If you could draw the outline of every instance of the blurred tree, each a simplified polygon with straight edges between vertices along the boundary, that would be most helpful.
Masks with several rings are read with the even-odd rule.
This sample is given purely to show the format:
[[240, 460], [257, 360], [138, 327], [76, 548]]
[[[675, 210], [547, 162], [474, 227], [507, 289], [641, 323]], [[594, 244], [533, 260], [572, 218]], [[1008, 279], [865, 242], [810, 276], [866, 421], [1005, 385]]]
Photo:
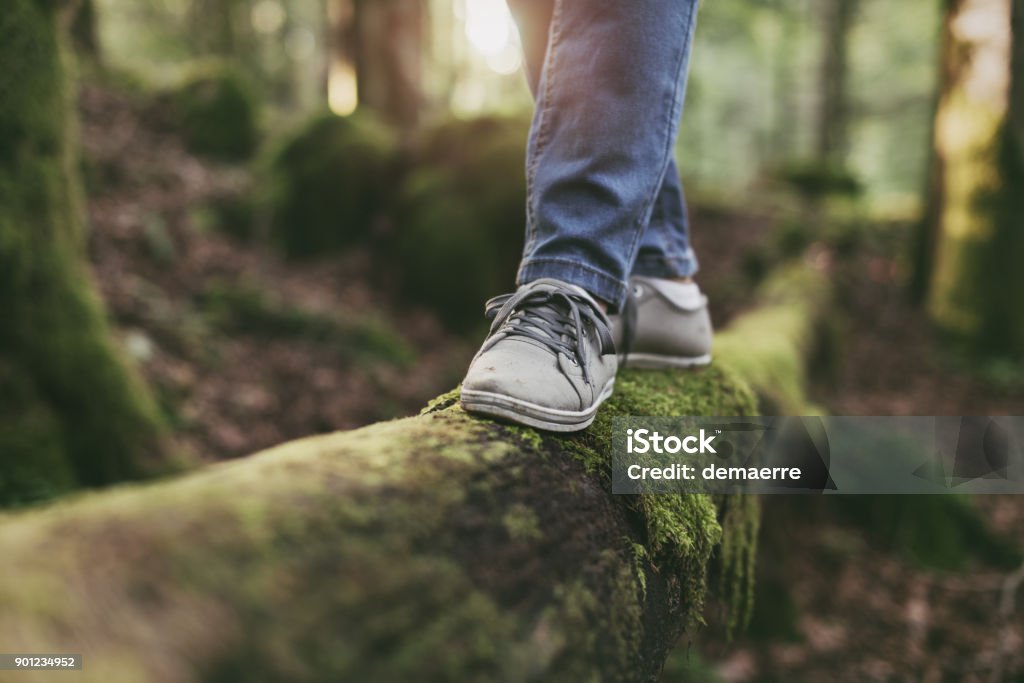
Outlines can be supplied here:
[[337, 3], [333, 50], [335, 61], [354, 63], [359, 104], [372, 110], [388, 122], [404, 126], [414, 125], [418, 120], [423, 103], [423, 63], [429, 14], [427, 0], [332, 0]]
[[241, 22], [235, 21], [240, 5], [247, 4], [236, 0], [192, 0], [189, 6], [189, 18], [191, 26], [190, 36], [196, 44], [197, 54], [211, 54], [222, 57], [231, 57], [238, 51], [239, 35]]
[[100, 485], [164, 469], [170, 449], [157, 408], [136, 375], [124, 363], [114, 346], [101, 304], [87, 270], [83, 254], [82, 211], [71, 113], [74, 100], [69, 87], [67, 55], [59, 26], [71, 17], [58, 16], [73, 9], [68, 3], [51, 0], [8, 0], [0, 17], [0, 135], [0, 385], [0, 504], [47, 497], [78, 485]]
[[848, 84], [850, 35], [856, 18], [860, 0], [827, 0], [821, 4], [822, 29], [823, 35], [820, 71], [820, 101], [817, 124], [817, 158], [820, 165], [832, 167], [844, 167], [847, 161], [848, 148], [849, 108]]
[[98, 62], [101, 55], [98, 34], [96, 7], [94, 0], [79, 0], [77, 7], [73, 12], [71, 24], [71, 34], [73, 45], [78, 55], [94, 62]]
[[976, 351], [1024, 357], [1024, 306], [1019, 298], [1024, 291], [1024, 175], [1024, 0], [952, 0], [947, 6], [938, 108], [934, 126], [934, 156], [928, 210], [922, 226], [917, 265], [917, 289], [933, 318], [942, 328], [966, 339]]

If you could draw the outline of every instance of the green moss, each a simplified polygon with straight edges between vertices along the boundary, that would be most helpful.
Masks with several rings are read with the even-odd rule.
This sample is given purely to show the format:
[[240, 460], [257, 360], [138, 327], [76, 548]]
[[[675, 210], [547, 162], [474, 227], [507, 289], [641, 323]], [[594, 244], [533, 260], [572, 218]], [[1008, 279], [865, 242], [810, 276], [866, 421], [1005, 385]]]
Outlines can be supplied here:
[[[958, 72], [947, 85], [936, 125], [936, 153], [943, 163], [937, 171], [938, 189], [920, 238], [922, 246], [918, 264], [917, 293], [926, 290], [928, 311], [940, 327], [973, 353], [1002, 356], [1019, 361], [1024, 359], [1024, 316], [1018, 294], [1024, 286], [1024, 276], [1019, 265], [1024, 255], [1024, 238], [1019, 226], [1024, 204], [1019, 188], [1024, 180], [1024, 155], [1021, 151], [1019, 123], [1024, 106], [1019, 95], [1009, 98], [1009, 109], [1001, 97], [970, 96], [971, 74]], [[1010, 68], [1012, 78], [1022, 78]], [[1024, 88], [1016, 87], [1014, 93], [1024, 92]], [[929, 256], [933, 261], [920, 261]]]
[[730, 608], [726, 628], [728, 638], [738, 630], [746, 629], [754, 613], [758, 540], [761, 516], [760, 500], [753, 496], [727, 496], [718, 502], [722, 521], [723, 533], [718, 556], [719, 576], [719, 593]]
[[[460, 396], [460, 388], [457, 387], [431, 400], [421, 411], [421, 415], [440, 411], [457, 404]], [[530, 430], [535, 433], [535, 430]]]
[[539, 525], [539, 521], [533, 510], [523, 505], [514, 505], [507, 510], [502, 519], [502, 523], [508, 533], [510, 540], [533, 540], [541, 538], [543, 535]]
[[646, 567], [648, 559], [648, 555], [646, 547], [640, 543], [630, 542], [630, 546], [632, 550], [635, 568], [635, 572], [639, 585], [643, 599], [646, 600], [647, 593], [646, 576]]
[[245, 160], [255, 152], [259, 142], [259, 127], [260, 107], [256, 94], [239, 72], [227, 65], [211, 62], [194, 71], [172, 95], [172, 104], [189, 148], [195, 153], [229, 161]]
[[[58, 439], [41, 434], [47, 424], [59, 424], [64, 456], [78, 483], [94, 485], [142, 475], [167, 466], [163, 424], [148, 393], [114, 348], [101, 304], [84, 267], [81, 228], [82, 207], [70, 117], [72, 98], [55, 9], [49, 3], [15, 0], [0, 17], [0, 90], [4, 93], [0, 105], [0, 315], [0, 361], [15, 367], [29, 379], [39, 407], [24, 409], [35, 416], [33, 430], [52, 460]], [[66, 467], [55, 466], [49, 491], [62, 491], [70, 480]]]
[[[293, 443], [161, 485], [125, 488], [0, 522], [0, 548], [11, 570], [0, 577], [0, 641], [48, 643], [84, 618], [118, 606], [119, 620], [94, 619], [90, 670], [112, 680], [179, 660], [174, 653], [193, 652], [191, 663], [206, 680], [231, 680], [249, 670], [254, 681], [352, 678], [362, 680], [628, 680], [655, 675], [661, 658], [686, 621], [699, 621], [711, 561], [718, 548], [719, 585], [736, 627], [748, 619], [759, 516], [757, 501], [751, 497], [610, 496], [610, 449], [614, 417], [633, 415], [750, 415], [756, 410], [754, 393], [739, 377], [748, 369], [799, 353], [828, 290], [812, 272], [792, 271], [770, 281], [760, 298], [770, 317], [755, 309], [726, 332], [725, 362], [699, 372], [620, 372], [615, 393], [588, 431], [571, 435], [547, 434], [469, 416], [457, 403], [457, 390], [437, 398], [420, 416]], [[75, 578], [88, 588], [58, 601], [47, 598], [85, 558], [96, 558], [100, 569]], [[771, 381], [776, 370], [750, 375], [759, 382]], [[152, 628], [121, 630], [121, 623], [148, 623]], [[40, 548], [56, 535], [63, 540], [44, 554]], [[781, 316], [787, 305], [803, 313], [803, 318]], [[774, 321], [784, 328], [777, 331], [750, 321]]]
[[[650, 564], [657, 571], [681, 578], [675, 589], [684, 597], [690, 620], [700, 621], [707, 581], [707, 572], [713, 551], [724, 539], [728, 540], [730, 561], [724, 562], [721, 583], [728, 587], [727, 604], [737, 620], [743, 620], [749, 611], [753, 561], [756, 553], [756, 505], [743, 507], [722, 518], [726, 525], [726, 532], [719, 521], [720, 509], [709, 495], [642, 495], [630, 500], [629, 505], [641, 517], [645, 530], [644, 543]], [[714, 366], [702, 372], [674, 373], [625, 370], [618, 374], [615, 393], [586, 432], [562, 442], [563, 447], [589, 471], [600, 476], [606, 487], [611, 485], [610, 457], [613, 419], [618, 416], [716, 415], [723, 416], [755, 414], [755, 399], [750, 390], [727, 369]]]
[[271, 235], [277, 245], [290, 257], [312, 257], [374, 240], [374, 227], [386, 214], [395, 190], [398, 143], [393, 131], [363, 112], [346, 117], [325, 114], [315, 117], [294, 134], [288, 137], [271, 156], [264, 182], [272, 218]]
[[[639, 670], [653, 674], [677, 623], [700, 606], [705, 564], [722, 534], [714, 501], [705, 496], [611, 497], [603, 485], [610, 425], [607, 418], [586, 434], [564, 437], [521, 430], [466, 415], [450, 392], [420, 417], [377, 424], [361, 430], [301, 440], [244, 460], [220, 464], [176, 481], [85, 496], [33, 514], [0, 520], [0, 548], [7, 570], [0, 578], [0, 639], [9, 644], [48, 643], [77, 623], [117, 606], [118, 620], [98, 619], [90, 634], [90, 666], [85, 680], [110, 680], [151, 671], [187, 650], [201, 680], [231, 680], [245, 670], [250, 681], [338, 679], [381, 680], [634, 680]], [[704, 373], [623, 373], [624, 384], [609, 407], [613, 413], [667, 409], [730, 414], [752, 408], [751, 394], [714, 368]], [[85, 588], [51, 601], [52, 585], [66, 583], [85, 558], [95, 558], [96, 569], [76, 578]], [[591, 466], [558, 456], [574, 444]], [[659, 600], [646, 600], [656, 581]], [[660, 615], [645, 627], [647, 611]], [[150, 628], [121, 628], [142, 621]], [[42, 553], [54, 537], [62, 540]]]
[[717, 358], [746, 381], [763, 401], [761, 414], [796, 415], [805, 414], [807, 404], [806, 391], [806, 365], [816, 340], [817, 323], [832, 293], [824, 275], [798, 264], [786, 268], [772, 276], [759, 291], [757, 306], [733, 322], [729, 329], [715, 337], [715, 353]]
[[76, 488], [76, 477], [66, 457], [62, 425], [42, 398], [34, 384], [23, 370], [5, 363], [0, 363], [0, 385], [4, 390], [0, 394], [0, 503], [16, 505], [48, 499]]
[[469, 121], [450, 120], [422, 133], [419, 147], [413, 152], [413, 168], [402, 185], [395, 240], [391, 250], [399, 263], [404, 292], [408, 299], [434, 308], [448, 324], [463, 330], [482, 321], [481, 301], [508, 290], [515, 278], [525, 227], [525, 186], [524, 161], [527, 123], [521, 120], [491, 117]]

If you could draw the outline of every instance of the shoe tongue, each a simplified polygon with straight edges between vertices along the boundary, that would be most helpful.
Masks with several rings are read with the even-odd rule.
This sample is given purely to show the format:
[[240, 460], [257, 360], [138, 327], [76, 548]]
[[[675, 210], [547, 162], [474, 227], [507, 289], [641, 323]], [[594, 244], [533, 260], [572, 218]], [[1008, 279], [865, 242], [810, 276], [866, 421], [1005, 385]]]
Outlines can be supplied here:
[[523, 285], [522, 288], [526, 289], [547, 291], [562, 290], [568, 290], [586, 299], [596, 310], [601, 311], [600, 307], [592, 296], [584, 289], [576, 285], [552, 278], [542, 278]]

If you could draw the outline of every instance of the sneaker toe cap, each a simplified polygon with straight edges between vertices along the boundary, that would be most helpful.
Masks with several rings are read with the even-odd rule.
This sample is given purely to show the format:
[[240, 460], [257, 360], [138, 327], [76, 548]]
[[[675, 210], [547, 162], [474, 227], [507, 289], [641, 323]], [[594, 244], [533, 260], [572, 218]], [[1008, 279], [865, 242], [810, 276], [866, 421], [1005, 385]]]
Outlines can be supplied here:
[[572, 411], [581, 409], [581, 400], [572, 382], [562, 371], [555, 356], [550, 352], [527, 343], [505, 342], [479, 355], [472, 364], [463, 382], [463, 390], [491, 393], [554, 409]]

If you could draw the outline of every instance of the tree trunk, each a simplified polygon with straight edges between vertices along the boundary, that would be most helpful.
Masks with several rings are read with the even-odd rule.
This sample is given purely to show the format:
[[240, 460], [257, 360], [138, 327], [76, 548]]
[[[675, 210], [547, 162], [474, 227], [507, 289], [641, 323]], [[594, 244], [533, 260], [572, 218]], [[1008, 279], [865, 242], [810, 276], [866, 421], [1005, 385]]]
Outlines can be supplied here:
[[[373, 111], [392, 123], [405, 127], [415, 125], [419, 118], [424, 99], [423, 86], [423, 53], [426, 44], [427, 8], [425, 0], [352, 0], [352, 10], [339, 13], [350, 19], [339, 27], [336, 49], [351, 56], [355, 65], [359, 105]], [[349, 0], [334, 0], [342, 3]]]
[[189, 38], [195, 54], [199, 56], [214, 56], [227, 59], [238, 56], [238, 39], [235, 19], [237, 0], [190, 0], [188, 7]]
[[1019, 0], [958, 0], [949, 3], [944, 32], [945, 43], [939, 101], [934, 133], [933, 187], [929, 201], [925, 231], [932, 261], [926, 264], [927, 304], [931, 316], [942, 328], [967, 340], [974, 349], [984, 352], [1024, 356], [1024, 308], [1019, 299], [1024, 287], [1024, 205], [1021, 197], [1024, 184], [1024, 152], [1022, 127], [1024, 63], [1023, 1]]
[[817, 161], [824, 167], [842, 168], [846, 165], [848, 149], [849, 107], [848, 81], [849, 63], [849, 40], [858, 8], [859, 0], [827, 0], [822, 4], [823, 47], [820, 77], [820, 106], [818, 114], [817, 139]]
[[0, 180], [0, 410], [0, 504], [43, 498], [80, 485], [98, 485], [144, 475], [162, 467], [167, 446], [155, 406], [136, 376], [122, 362], [112, 342], [102, 306], [90, 279], [83, 255], [81, 202], [71, 124], [73, 97], [70, 89], [56, 3], [42, 0], [11, 0], [0, 14]]
[[70, 29], [72, 42], [76, 52], [79, 56], [95, 64], [100, 62], [101, 54], [98, 30], [98, 20], [95, 7], [95, 0], [80, 0], [73, 11]]
[[[591, 428], [579, 435], [554, 435], [472, 418], [455, 405], [455, 391], [436, 401], [420, 416], [294, 442], [253, 457], [221, 464], [162, 484], [124, 488], [0, 521], [1, 594], [0, 639], [6, 650], [80, 652], [86, 661], [77, 681], [248, 681], [653, 680], [690, 618], [700, 613], [707, 564], [717, 544], [725, 593], [739, 603], [748, 595], [757, 531], [756, 497], [611, 496], [608, 446], [614, 416], [668, 414], [740, 415], [754, 412], [754, 398], [734, 371], [713, 367], [702, 372], [622, 372], [614, 395]], [[805, 271], [768, 286], [765, 305], [740, 330], [771, 321], [764, 344], [721, 337], [727, 362], [740, 353], [747, 370], [761, 361], [775, 368], [759, 377], [771, 382], [803, 348], [829, 290], [820, 275]]]

